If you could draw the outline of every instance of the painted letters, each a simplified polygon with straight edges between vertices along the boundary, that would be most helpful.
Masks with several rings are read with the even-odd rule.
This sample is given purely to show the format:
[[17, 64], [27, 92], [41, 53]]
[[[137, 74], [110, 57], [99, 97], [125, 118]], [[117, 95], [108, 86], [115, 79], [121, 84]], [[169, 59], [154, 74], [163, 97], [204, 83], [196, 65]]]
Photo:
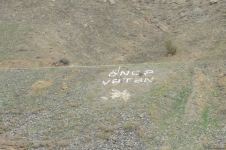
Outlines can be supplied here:
[[[105, 86], [110, 84], [115, 85], [126, 83], [127, 84], [132, 83], [136, 84], [147, 83], [152, 83], [154, 79], [153, 77], [154, 71], [149, 69], [147, 70], [142, 71], [138, 70], [121, 70], [121, 67], [119, 67], [118, 70], [112, 70], [108, 75], [108, 79], [104, 81], [102, 81], [102, 84]], [[144, 75], [143, 77], [139, 75]]]

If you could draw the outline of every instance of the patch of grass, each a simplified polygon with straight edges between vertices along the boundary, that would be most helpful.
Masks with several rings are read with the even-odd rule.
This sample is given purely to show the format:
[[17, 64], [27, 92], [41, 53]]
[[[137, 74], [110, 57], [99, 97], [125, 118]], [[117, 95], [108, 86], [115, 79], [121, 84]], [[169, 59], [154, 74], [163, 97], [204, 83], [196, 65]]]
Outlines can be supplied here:
[[29, 146], [30, 149], [38, 149], [43, 148], [52, 149], [56, 149], [58, 147], [59, 149], [59, 147], [63, 149], [68, 145], [69, 145], [70, 141], [66, 139], [61, 139], [63, 140], [56, 140], [58, 141], [52, 140], [47, 140], [39, 142], [33, 143], [32, 142]]
[[161, 114], [159, 112], [159, 107], [154, 103], [150, 105], [149, 110], [149, 114], [154, 121], [159, 121], [160, 116]]
[[207, 129], [210, 125], [212, 129], [213, 128], [217, 128], [218, 127], [218, 123], [219, 123], [217, 119], [218, 118], [215, 118], [211, 116], [211, 107], [207, 107], [202, 111], [201, 118], [201, 124], [204, 129]]
[[177, 47], [175, 45], [171, 40], [167, 40], [165, 43], [165, 47], [167, 51], [167, 55], [169, 56], [170, 54], [171, 56], [176, 55], [177, 51]]
[[130, 132], [136, 130], [138, 128], [138, 124], [135, 122], [127, 122], [123, 125], [123, 129], [128, 132]]
[[137, 128], [136, 132], [139, 137], [141, 138], [145, 138], [145, 129], [141, 127], [137, 127]]
[[180, 113], [184, 111], [185, 105], [189, 96], [191, 92], [191, 89], [189, 87], [186, 87], [182, 88], [180, 92], [177, 94], [175, 98], [175, 102], [173, 108], [176, 112], [180, 112]]
[[111, 132], [101, 132], [97, 134], [97, 137], [103, 140], [109, 140], [109, 139], [112, 134]]
[[3, 123], [2, 119], [0, 117], [0, 135], [6, 132], [7, 130], [7, 128]]
[[157, 97], [164, 95], [169, 91], [169, 86], [168, 85], [164, 85], [162, 86], [158, 86], [157, 88], [153, 89], [152, 95], [156, 96]]
[[99, 129], [100, 131], [97, 135], [97, 137], [104, 140], [108, 140], [113, 133], [114, 132], [114, 128], [113, 128], [110, 126], [100, 126]]
[[202, 124], [204, 128], [207, 128], [209, 124], [209, 109], [207, 106], [202, 113]]
[[217, 89], [213, 89], [212, 94], [214, 97], [219, 97], [220, 95], [220, 91]]

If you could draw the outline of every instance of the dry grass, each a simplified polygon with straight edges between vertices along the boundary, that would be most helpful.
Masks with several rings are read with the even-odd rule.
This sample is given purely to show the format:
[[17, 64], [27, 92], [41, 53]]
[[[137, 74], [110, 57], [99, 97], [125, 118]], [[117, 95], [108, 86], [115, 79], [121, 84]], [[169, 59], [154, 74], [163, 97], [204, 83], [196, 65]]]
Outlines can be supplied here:
[[103, 125], [99, 126], [99, 128], [100, 132], [98, 134], [97, 132], [97, 137], [104, 140], [108, 140], [112, 134], [113, 134], [115, 129], [113, 128], [115, 127], [109, 126], [104, 126]]
[[132, 122], [127, 122], [123, 125], [123, 129], [128, 132], [134, 131], [138, 129], [138, 123], [136, 122], [130, 121]]
[[47, 88], [51, 86], [53, 84], [52, 81], [46, 80], [42, 80], [35, 82], [32, 86], [32, 92], [34, 93], [38, 93], [42, 91], [42, 90]]

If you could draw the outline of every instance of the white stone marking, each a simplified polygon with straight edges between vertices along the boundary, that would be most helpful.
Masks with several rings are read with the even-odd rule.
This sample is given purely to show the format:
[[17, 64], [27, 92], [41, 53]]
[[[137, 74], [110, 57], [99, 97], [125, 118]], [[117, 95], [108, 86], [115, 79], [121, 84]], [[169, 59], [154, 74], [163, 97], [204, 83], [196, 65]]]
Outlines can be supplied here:
[[112, 81], [110, 80], [106, 81], [102, 81], [102, 82], [104, 86], [110, 83]]
[[106, 101], [107, 99], [108, 101], [108, 97], [103, 97], [105, 96], [101, 97], [101, 99]]
[[152, 83], [154, 79], [154, 77], [150, 78], [152, 79], [146, 78], [144, 79], [144, 83], [148, 83], [146, 82]]
[[152, 70], [146, 70], [144, 73], [145, 77], [146, 76], [150, 74], [153, 74], [155, 72]]
[[120, 98], [124, 100], [126, 102], [129, 100], [131, 95], [130, 94], [127, 90], [123, 90], [122, 92], [118, 91], [120, 90], [112, 89], [111, 98], [113, 99]]
[[116, 70], [112, 70], [108, 75], [108, 79], [102, 82], [104, 86], [111, 84], [113, 85], [117, 85], [121, 83], [132, 83], [136, 84], [145, 83], [152, 83], [154, 79], [153, 77], [154, 71], [149, 69], [150, 70], [139, 71], [141, 70], [132, 70], [134, 71], [126, 70], [121, 70], [121, 69], [120, 65], [119, 68]]
[[122, 81], [119, 79], [113, 79], [112, 82], [112, 84], [118, 84]]
[[130, 71], [121, 71], [120, 76], [124, 76], [122, 75], [127, 76], [130, 74]]
[[141, 71], [132, 71], [132, 75], [134, 76], [138, 76], [140, 72]]

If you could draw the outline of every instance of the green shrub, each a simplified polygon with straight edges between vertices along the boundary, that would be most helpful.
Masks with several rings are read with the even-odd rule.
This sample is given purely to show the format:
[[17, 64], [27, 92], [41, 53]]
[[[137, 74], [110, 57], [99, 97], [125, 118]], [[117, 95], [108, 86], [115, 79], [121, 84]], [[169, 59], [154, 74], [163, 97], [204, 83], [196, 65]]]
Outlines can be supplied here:
[[169, 40], [165, 42], [165, 45], [167, 52], [168, 57], [170, 54], [172, 56], [176, 54], [177, 50], [177, 48], [173, 43], [171, 40]]

